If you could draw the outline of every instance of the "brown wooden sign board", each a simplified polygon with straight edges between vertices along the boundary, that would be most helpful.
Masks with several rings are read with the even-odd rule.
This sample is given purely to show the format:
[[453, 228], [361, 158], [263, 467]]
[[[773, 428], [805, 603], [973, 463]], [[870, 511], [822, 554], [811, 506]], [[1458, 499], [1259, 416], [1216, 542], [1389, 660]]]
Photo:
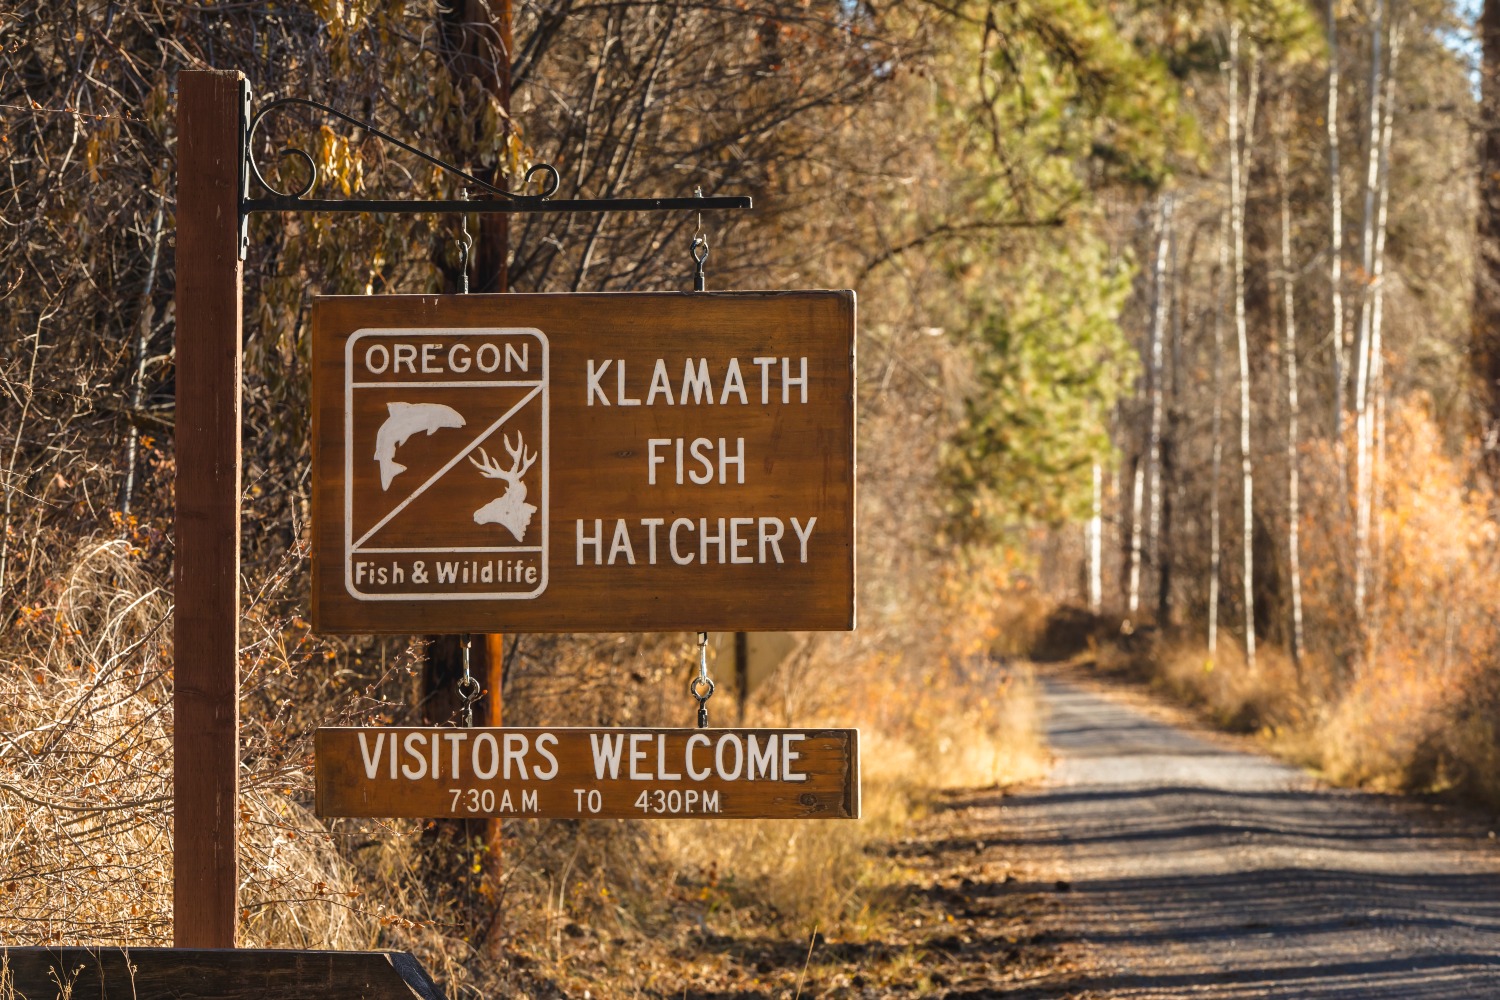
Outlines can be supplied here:
[[845, 630], [854, 628], [854, 293], [846, 291], [320, 297], [313, 309], [313, 624], [320, 631], [348, 633], [510, 631]]
[[0, 947], [0, 964], [9, 974], [3, 996], [37, 999], [65, 996], [103, 1000], [210, 1000], [309, 1000], [322, 997], [367, 1000], [444, 1000], [444, 992], [410, 953], [388, 951], [366, 952], [275, 949], [214, 949], [98, 946], [94, 947]]
[[635, 819], [698, 818], [859, 818], [861, 810], [857, 730], [801, 729], [473, 728], [338, 728], [320, 728], [315, 735], [316, 810], [319, 816], [438, 818], [602, 818]]

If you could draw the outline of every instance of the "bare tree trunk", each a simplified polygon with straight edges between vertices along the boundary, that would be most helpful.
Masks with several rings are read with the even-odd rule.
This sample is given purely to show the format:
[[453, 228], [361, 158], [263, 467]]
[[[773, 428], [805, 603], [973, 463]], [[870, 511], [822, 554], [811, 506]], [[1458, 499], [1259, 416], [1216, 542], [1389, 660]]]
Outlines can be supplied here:
[[[1388, 66], [1385, 75], [1379, 140], [1378, 204], [1376, 211], [1372, 272], [1370, 276], [1369, 401], [1366, 406], [1366, 439], [1362, 444], [1366, 457], [1366, 474], [1360, 507], [1365, 543], [1366, 602], [1370, 602], [1370, 593], [1378, 593], [1378, 575], [1372, 570], [1376, 561], [1371, 552], [1371, 520], [1380, 507], [1376, 474], [1379, 456], [1384, 452], [1384, 413], [1381, 386], [1383, 371], [1383, 286], [1385, 251], [1388, 229], [1388, 211], [1390, 180], [1389, 154], [1392, 141], [1397, 62], [1401, 51], [1403, 31], [1400, 22], [1391, 25]], [[1378, 607], [1369, 616], [1366, 640], [1366, 654], [1373, 657], [1378, 639]]]
[[1162, 516], [1161, 475], [1162, 449], [1162, 429], [1164, 409], [1164, 346], [1169, 299], [1166, 286], [1169, 242], [1173, 208], [1172, 196], [1168, 194], [1161, 197], [1158, 208], [1157, 230], [1152, 282], [1153, 296], [1149, 351], [1148, 390], [1150, 408], [1147, 457], [1149, 482], [1148, 551], [1150, 564], [1160, 570], [1160, 533]]
[[1486, 0], [1478, 24], [1482, 53], [1478, 186], [1479, 202], [1477, 215], [1478, 243], [1471, 335], [1471, 363], [1481, 384], [1483, 407], [1481, 426], [1484, 454], [1492, 476], [1500, 479], [1500, 0]]
[[1087, 526], [1086, 534], [1089, 557], [1088, 580], [1088, 599], [1089, 609], [1096, 614], [1100, 612], [1102, 607], [1102, 496], [1103, 476], [1101, 464], [1095, 462], [1092, 471], [1092, 514]]
[[1286, 132], [1290, 115], [1285, 91], [1283, 90], [1279, 117], [1283, 126], [1277, 130], [1277, 170], [1280, 193], [1281, 248], [1281, 275], [1284, 321], [1284, 346], [1287, 386], [1288, 423], [1286, 453], [1288, 476], [1288, 550], [1292, 611], [1292, 650], [1294, 663], [1300, 671], [1305, 649], [1303, 626], [1299, 537], [1300, 521], [1298, 361], [1292, 252], [1288, 157], [1286, 142]]
[[153, 222], [150, 255], [146, 282], [141, 297], [137, 313], [133, 368], [131, 380], [129, 410], [130, 423], [126, 446], [125, 473], [120, 492], [119, 503], [121, 514], [129, 515], [133, 503], [137, 474], [141, 411], [144, 400], [146, 357], [152, 334], [155, 312], [152, 301], [157, 277], [161, 239], [164, 225], [165, 195], [159, 195]]
[[1222, 550], [1220, 496], [1223, 450], [1223, 358], [1224, 350], [1223, 323], [1229, 261], [1229, 225], [1227, 208], [1221, 219], [1218, 253], [1219, 263], [1217, 277], [1216, 302], [1213, 327], [1212, 458], [1210, 505], [1210, 566], [1207, 645], [1211, 657], [1216, 654], [1220, 595]]
[[1243, 592], [1246, 662], [1251, 671], [1255, 666], [1253, 523], [1253, 469], [1251, 453], [1251, 394], [1245, 302], [1244, 219], [1250, 141], [1253, 136], [1260, 75], [1259, 57], [1252, 61], [1248, 92], [1246, 97], [1245, 148], [1241, 148], [1238, 106], [1238, 83], [1240, 28], [1235, 22], [1230, 28], [1229, 89], [1230, 197], [1234, 283], [1234, 303], [1239, 365], [1241, 474], [1243, 505]]
[[1363, 195], [1363, 219], [1361, 237], [1361, 259], [1364, 288], [1360, 302], [1356, 341], [1354, 402], [1356, 425], [1354, 612], [1360, 620], [1364, 619], [1368, 584], [1371, 469], [1371, 417], [1369, 409], [1369, 392], [1375, 259], [1377, 200], [1380, 181], [1381, 109], [1384, 77], [1383, 56], [1385, 0], [1375, 0], [1371, 24], [1371, 62], [1368, 101], [1368, 153]]
[[1139, 604], [1142, 548], [1144, 530], [1143, 515], [1145, 484], [1145, 456], [1138, 456], [1134, 464], [1131, 516], [1130, 539], [1128, 558], [1127, 612], [1132, 615], [1137, 612]]
[[1346, 371], [1347, 367], [1342, 280], [1343, 227], [1344, 223], [1340, 158], [1339, 107], [1340, 72], [1336, 0], [1327, 0], [1327, 26], [1328, 56], [1326, 125], [1328, 138], [1328, 158], [1331, 214], [1329, 271], [1334, 371], [1334, 438], [1336, 448], [1342, 449]]
[[[1162, 626], [1172, 625], [1172, 604], [1174, 575], [1173, 516], [1181, 500], [1182, 483], [1175, 466], [1180, 425], [1182, 318], [1186, 310], [1181, 299], [1183, 287], [1178, 281], [1179, 268], [1178, 261], [1177, 231], [1175, 224], [1170, 230], [1167, 275], [1170, 351], [1170, 402], [1166, 408], [1166, 427], [1161, 448], [1161, 463], [1163, 483], [1161, 529], [1157, 570], [1158, 574], [1157, 621]], [[1189, 274], [1195, 241], [1189, 240]]]

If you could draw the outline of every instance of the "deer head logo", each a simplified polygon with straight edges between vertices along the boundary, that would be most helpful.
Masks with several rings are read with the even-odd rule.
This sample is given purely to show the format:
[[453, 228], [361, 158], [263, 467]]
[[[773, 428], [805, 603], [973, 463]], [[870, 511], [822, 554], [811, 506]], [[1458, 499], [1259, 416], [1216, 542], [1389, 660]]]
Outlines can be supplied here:
[[539, 456], [526, 450], [523, 436], [518, 432], [516, 445], [512, 446], [507, 435], [503, 437], [505, 448], [512, 462], [510, 469], [504, 469], [481, 448], [480, 453], [482, 462], [470, 456], [470, 460], [485, 478], [501, 480], [508, 484], [504, 495], [493, 500], [474, 513], [473, 518], [477, 524], [498, 524], [508, 529], [518, 542], [522, 539], [537, 508], [526, 501], [527, 490], [523, 478]]

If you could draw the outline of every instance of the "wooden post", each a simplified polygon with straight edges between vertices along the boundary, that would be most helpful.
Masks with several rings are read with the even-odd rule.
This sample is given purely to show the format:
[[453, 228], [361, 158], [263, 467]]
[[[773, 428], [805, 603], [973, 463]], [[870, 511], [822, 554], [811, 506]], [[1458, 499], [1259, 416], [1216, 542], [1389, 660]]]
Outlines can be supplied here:
[[[511, 104], [511, 65], [513, 57], [513, 19], [512, 0], [489, 0], [489, 16], [499, 39], [495, 57], [493, 89], [505, 115], [501, 134], [502, 142], [491, 182], [500, 185], [505, 179], [502, 172], [507, 154], [507, 140], [510, 133], [509, 117]], [[509, 290], [508, 271], [509, 216], [496, 213], [481, 216], [478, 252], [478, 290], [482, 292], [504, 292]], [[486, 688], [488, 692], [485, 716], [489, 726], [502, 726], [504, 650], [504, 635], [497, 633], [486, 636]], [[487, 875], [492, 886], [498, 889], [503, 873], [503, 821], [496, 818], [487, 821], [486, 834]], [[492, 930], [498, 932], [500, 925], [498, 914]], [[491, 933], [492, 942], [499, 943], [499, 933]]]
[[242, 134], [249, 97], [245, 78], [237, 71], [184, 71], [179, 75], [176, 271], [176, 478], [174, 596], [174, 945], [185, 948], [233, 948], [237, 930], [238, 674], [241, 457], [240, 453], [242, 288], [239, 227]]

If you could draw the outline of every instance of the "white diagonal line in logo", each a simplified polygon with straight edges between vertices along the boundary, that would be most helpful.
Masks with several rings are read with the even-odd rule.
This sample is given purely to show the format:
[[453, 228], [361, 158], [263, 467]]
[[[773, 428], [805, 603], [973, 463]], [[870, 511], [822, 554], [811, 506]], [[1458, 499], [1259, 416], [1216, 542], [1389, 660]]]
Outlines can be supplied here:
[[351, 553], [360, 549], [360, 546], [374, 535], [499, 428], [542, 391], [542, 386], [538, 385], [529, 392], [416, 489], [375, 525], [350, 546]]

